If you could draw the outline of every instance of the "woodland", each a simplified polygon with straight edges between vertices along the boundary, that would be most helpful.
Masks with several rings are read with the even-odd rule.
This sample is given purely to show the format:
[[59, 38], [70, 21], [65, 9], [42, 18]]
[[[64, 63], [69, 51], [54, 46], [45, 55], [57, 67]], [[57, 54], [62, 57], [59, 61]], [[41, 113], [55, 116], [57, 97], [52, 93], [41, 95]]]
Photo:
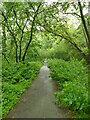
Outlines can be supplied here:
[[90, 89], [89, 85], [90, 75], [90, 2], [80, 2], [80, 0], [76, 0], [76, 2], [44, 2], [46, 1], [38, 2], [0, 2], [0, 21], [1, 47], [0, 58], [2, 55], [2, 65], [0, 65], [1, 69], [2, 76], [2, 80], [0, 83], [1, 88], [2, 86], [2, 91], [0, 97], [2, 99], [2, 103], [0, 103], [1, 110], [0, 111], [0, 116], [5, 117], [8, 113], [19, 100], [22, 94], [28, 87], [37, 76], [45, 58], [49, 59], [48, 60], [48, 66], [51, 71], [51, 76], [57, 84], [58, 90], [54, 94], [56, 98], [56, 104], [64, 106], [69, 108], [76, 113], [74, 117], [79, 118], [86, 118], [89, 113], [90, 99], [90, 95], [89, 93]]

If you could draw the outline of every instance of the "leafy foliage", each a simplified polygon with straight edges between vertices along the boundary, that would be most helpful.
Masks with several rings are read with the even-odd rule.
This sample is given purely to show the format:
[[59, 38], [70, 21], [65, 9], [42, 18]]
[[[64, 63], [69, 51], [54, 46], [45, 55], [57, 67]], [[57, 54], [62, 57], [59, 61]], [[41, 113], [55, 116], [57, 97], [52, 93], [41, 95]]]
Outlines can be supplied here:
[[3, 63], [2, 74], [2, 79], [3, 77], [2, 84], [2, 90], [3, 94], [2, 101], [3, 106], [2, 107], [2, 112], [3, 116], [7, 116], [6, 115], [10, 110], [18, 101], [21, 95], [30, 84], [31, 84], [32, 80], [34, 80], [39, 71], [40, 67], [41, 67], [41, 63], [37, 61], [38, 62], [28, 62], [16, 64], [15, 63], [9, 64], [7, 64]]
[[[87, 11], [87, 3], [82, 3], [83, 5], [79, 2], [78, 3], [72, 2], [73, 3], [65, 2], [54, 2], [49, 4], [43, 1], [41, 2], [26, 2], [24, 5], [24, 2], [4, 2], [0, 4], [0, 9], [1, 7], [0, 14], [1, 25], [0, 27], [1, 31], [0, 31], [2, 38], [2, 47], [3, 59], [7, 61], [9, 65], [3, 62], [2, 70], [3, 70], [2, 76], [3, 80], [2, 79], [3, 87], [3, 115], [6, 115], [11, 108], [18, 100], [21, 93], [25, 90], [28, 85], [35, 77], [41, 65], [37, 62], [25, 62], [21, 63], [21, 61], [33, 61], [37, 59], [40, 60], [45, 57], [49, 58], [53, 58], [64, 59], [60, 60], [55, 59], [49, 61], [49, 66], [52, 70], [51, 74], [54, 79], [58, 81], [59, 88], [62, 88], [62, 92], [55, 93], [58, 99], [58, 103], [61, 102], [65, 105], [71, 106], [75, 110], [86, 112], [87, 110], [87, 76], [88, 76], [86, 67], [83, 65], [83, 61], [79, 61], [74, 59], [69, 59], [74, 57], [80, 60], [84, 58], [89, 65], [90, 63], [90, 37], [88, 24], [90, 20], [89, 21], [88, 12], [85, 16], [83, 11], [84, 7]], [[69, 60], [71, 61], [66, 62], [63, 60]], [[12, 63], [12, 61], [16, 62], [19, 64]], [[70, 90], [70, 94], [68, 94], [69, 92]]]
[[49, 66], [51, 69], [51, 75], [53, 78], [53, 79], [58, 81], [58, 85], [59, 89], [63, 89], [55, 93], [55, 95], [57, 99], [57, 103], [60, 105], [67, 106], [80, 113], [87, 113], [88, 107], [88, 72], [86, 67], [85, 66], [84, 61], [79, 61], [75, 59], [71, 59], [70, 61], [65, 61], [60, 59], [60, 60], [55, 59], [51, 60], [53, 59], [49, 60]]
[[[76, 52], [69, 52], [75, 54], [77, 53], [77, 50], [81, 56], [86, 59], [87, 63], [88, 61], [88, 56], [89, 51], [88, 46], [90, 46], [87, 41], [89, 41], [85, 28], [82, 29], [83, 22], [81, 23], [82, 16], [84, 17], [82, 18], [87, 18], [87, 14], [81, 16], [79, 13], [80, 8], [79, 8], [78, 4], [74, 3], [62, 2], [54, 2], [49, 5], [48, 3], [40, 2], [27, 2], [26, 4], [18, 2], [19, 3], [16, 3], [6, 2], [1, 4], [1, 6], [2, 10], [0, 12], [2, 24], [1, 28], [2, 30], [3, 57], [8, 61], [12, 59], [15, 60], [16, 58], [16, 62], [23, 61], [29, 58], [29, 55], [34, 58], [34, 57], [38, 56], [37, 52], [39, 47], [40, 47], [39, 41], [36, 36], [40, 36], [41, 32], [42, 33], [46, 34], [40, 38], [45, 40], [40, 41], [42, 44], [46, 44], [43, 46], [45, 49], [53, 47], [52, 42], [54, 37], [54, 42], [60, 41], [64, 41], [71, 45], [71, 50], [75, 49], [76, 51]], [[59, 51], [63, 58], [68, 53], [66, 52], [61, 50], [61, 51], [56, 50], [53, 52], [55, 52], [54, 56], [59, 56], [60, 59]], [[83, 8], [83, 6], [81, 6], [81, 11], [86, 7], [86, 3]], [[88, 23], [86, 27], [88, 30]], [[85, 21], [89, 21], [89, 17], [88, 20], [87, 19]], [[68, 56], [65, 58], [68, 59]]]

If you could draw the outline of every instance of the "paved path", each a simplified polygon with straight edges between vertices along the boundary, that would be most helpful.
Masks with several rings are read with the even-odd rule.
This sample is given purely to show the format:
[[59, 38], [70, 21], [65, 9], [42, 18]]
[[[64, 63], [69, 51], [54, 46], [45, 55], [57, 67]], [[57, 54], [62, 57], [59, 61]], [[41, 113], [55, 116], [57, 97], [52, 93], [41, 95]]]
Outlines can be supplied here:
[[55, 98], [53, 94], [55, 91], [55, 86], [54, 82], [50, 77], [50, 71], [48, 67], [47, 66], [47, 62], [44, 62], [44, 65], [41, 67], [40, 72], [36, 80], [34, 80], [32, 84], [30, 86], [22, 96], [20, 102], [15, 106], [13, 110], [11, 110], [7, 117], [8, 118], [70, 118], [70, 113], [66, 110], [59, 108], [58, 107], [55, 103]]

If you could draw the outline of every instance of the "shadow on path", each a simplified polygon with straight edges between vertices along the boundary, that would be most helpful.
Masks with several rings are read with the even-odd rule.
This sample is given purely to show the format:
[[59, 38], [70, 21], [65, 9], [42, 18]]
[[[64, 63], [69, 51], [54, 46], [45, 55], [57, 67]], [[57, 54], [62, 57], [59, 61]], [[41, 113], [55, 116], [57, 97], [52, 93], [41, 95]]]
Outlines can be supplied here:
[[43, 66], [41, 67], [40, 72], [36, 80], [34, 80], [32, 84], [30, 86], [22, 96], [20, 102], [15, 106], [13, 110], [11, 110], [7, 117], [8, 118], [69, 118], [71, 117], [70, 113], [66, 110], [65, 110], [57, 107], [59, 106], [55, 105], [55, 96], [54, 98], [55, 86], [54, 81], [49, 77], [50, 75], [50, 71], [48, 67], [47, 66], [47, 61], [45, 61]]

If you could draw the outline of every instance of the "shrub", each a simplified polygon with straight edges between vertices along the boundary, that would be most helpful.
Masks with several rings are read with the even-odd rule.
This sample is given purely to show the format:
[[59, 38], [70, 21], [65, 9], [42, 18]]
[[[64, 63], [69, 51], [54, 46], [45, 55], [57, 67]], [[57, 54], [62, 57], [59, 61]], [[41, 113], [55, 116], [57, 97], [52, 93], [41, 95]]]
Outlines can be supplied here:
[[8, 64], [4, 64], [3, 62], [2, 71], [2, 96], [3, 94], [2, 99], [2, 113], [4, 118], [12, 108], [18, 101], [21, 95], [25, 90], [28, 86], [29, 85], [31, 84], [32, 80], [34, 80], [39, 71], [40, 67], [41, 67], [41, 63], [39, 62], [27, 62], [29, 63], [25, 62], [27, 63], [22, 63], [14, 64], [16, 63]]
[[83, 65], [84, 61], [82, 60], [83, 61], [79, 61], [75, 59], [71, 59], [70, 61], [66, 61], [59, 59], [53, 59], [49, 60], [49, 66], [51, 69], [51, 76], [52, 76], [54, 80], [58, 81], [59, 90], [61, 88], [62, 90], [55, 93], [56, 99], [57, 97], [57, 102], [59, 105], [63, 105], [71, 107], [74, 110], [80, 112], [80, 115], [83, 111], [83, 113], [87, 113], [88, 107], [88, 74], [87, 67], [85, 67], [84, 63]]

